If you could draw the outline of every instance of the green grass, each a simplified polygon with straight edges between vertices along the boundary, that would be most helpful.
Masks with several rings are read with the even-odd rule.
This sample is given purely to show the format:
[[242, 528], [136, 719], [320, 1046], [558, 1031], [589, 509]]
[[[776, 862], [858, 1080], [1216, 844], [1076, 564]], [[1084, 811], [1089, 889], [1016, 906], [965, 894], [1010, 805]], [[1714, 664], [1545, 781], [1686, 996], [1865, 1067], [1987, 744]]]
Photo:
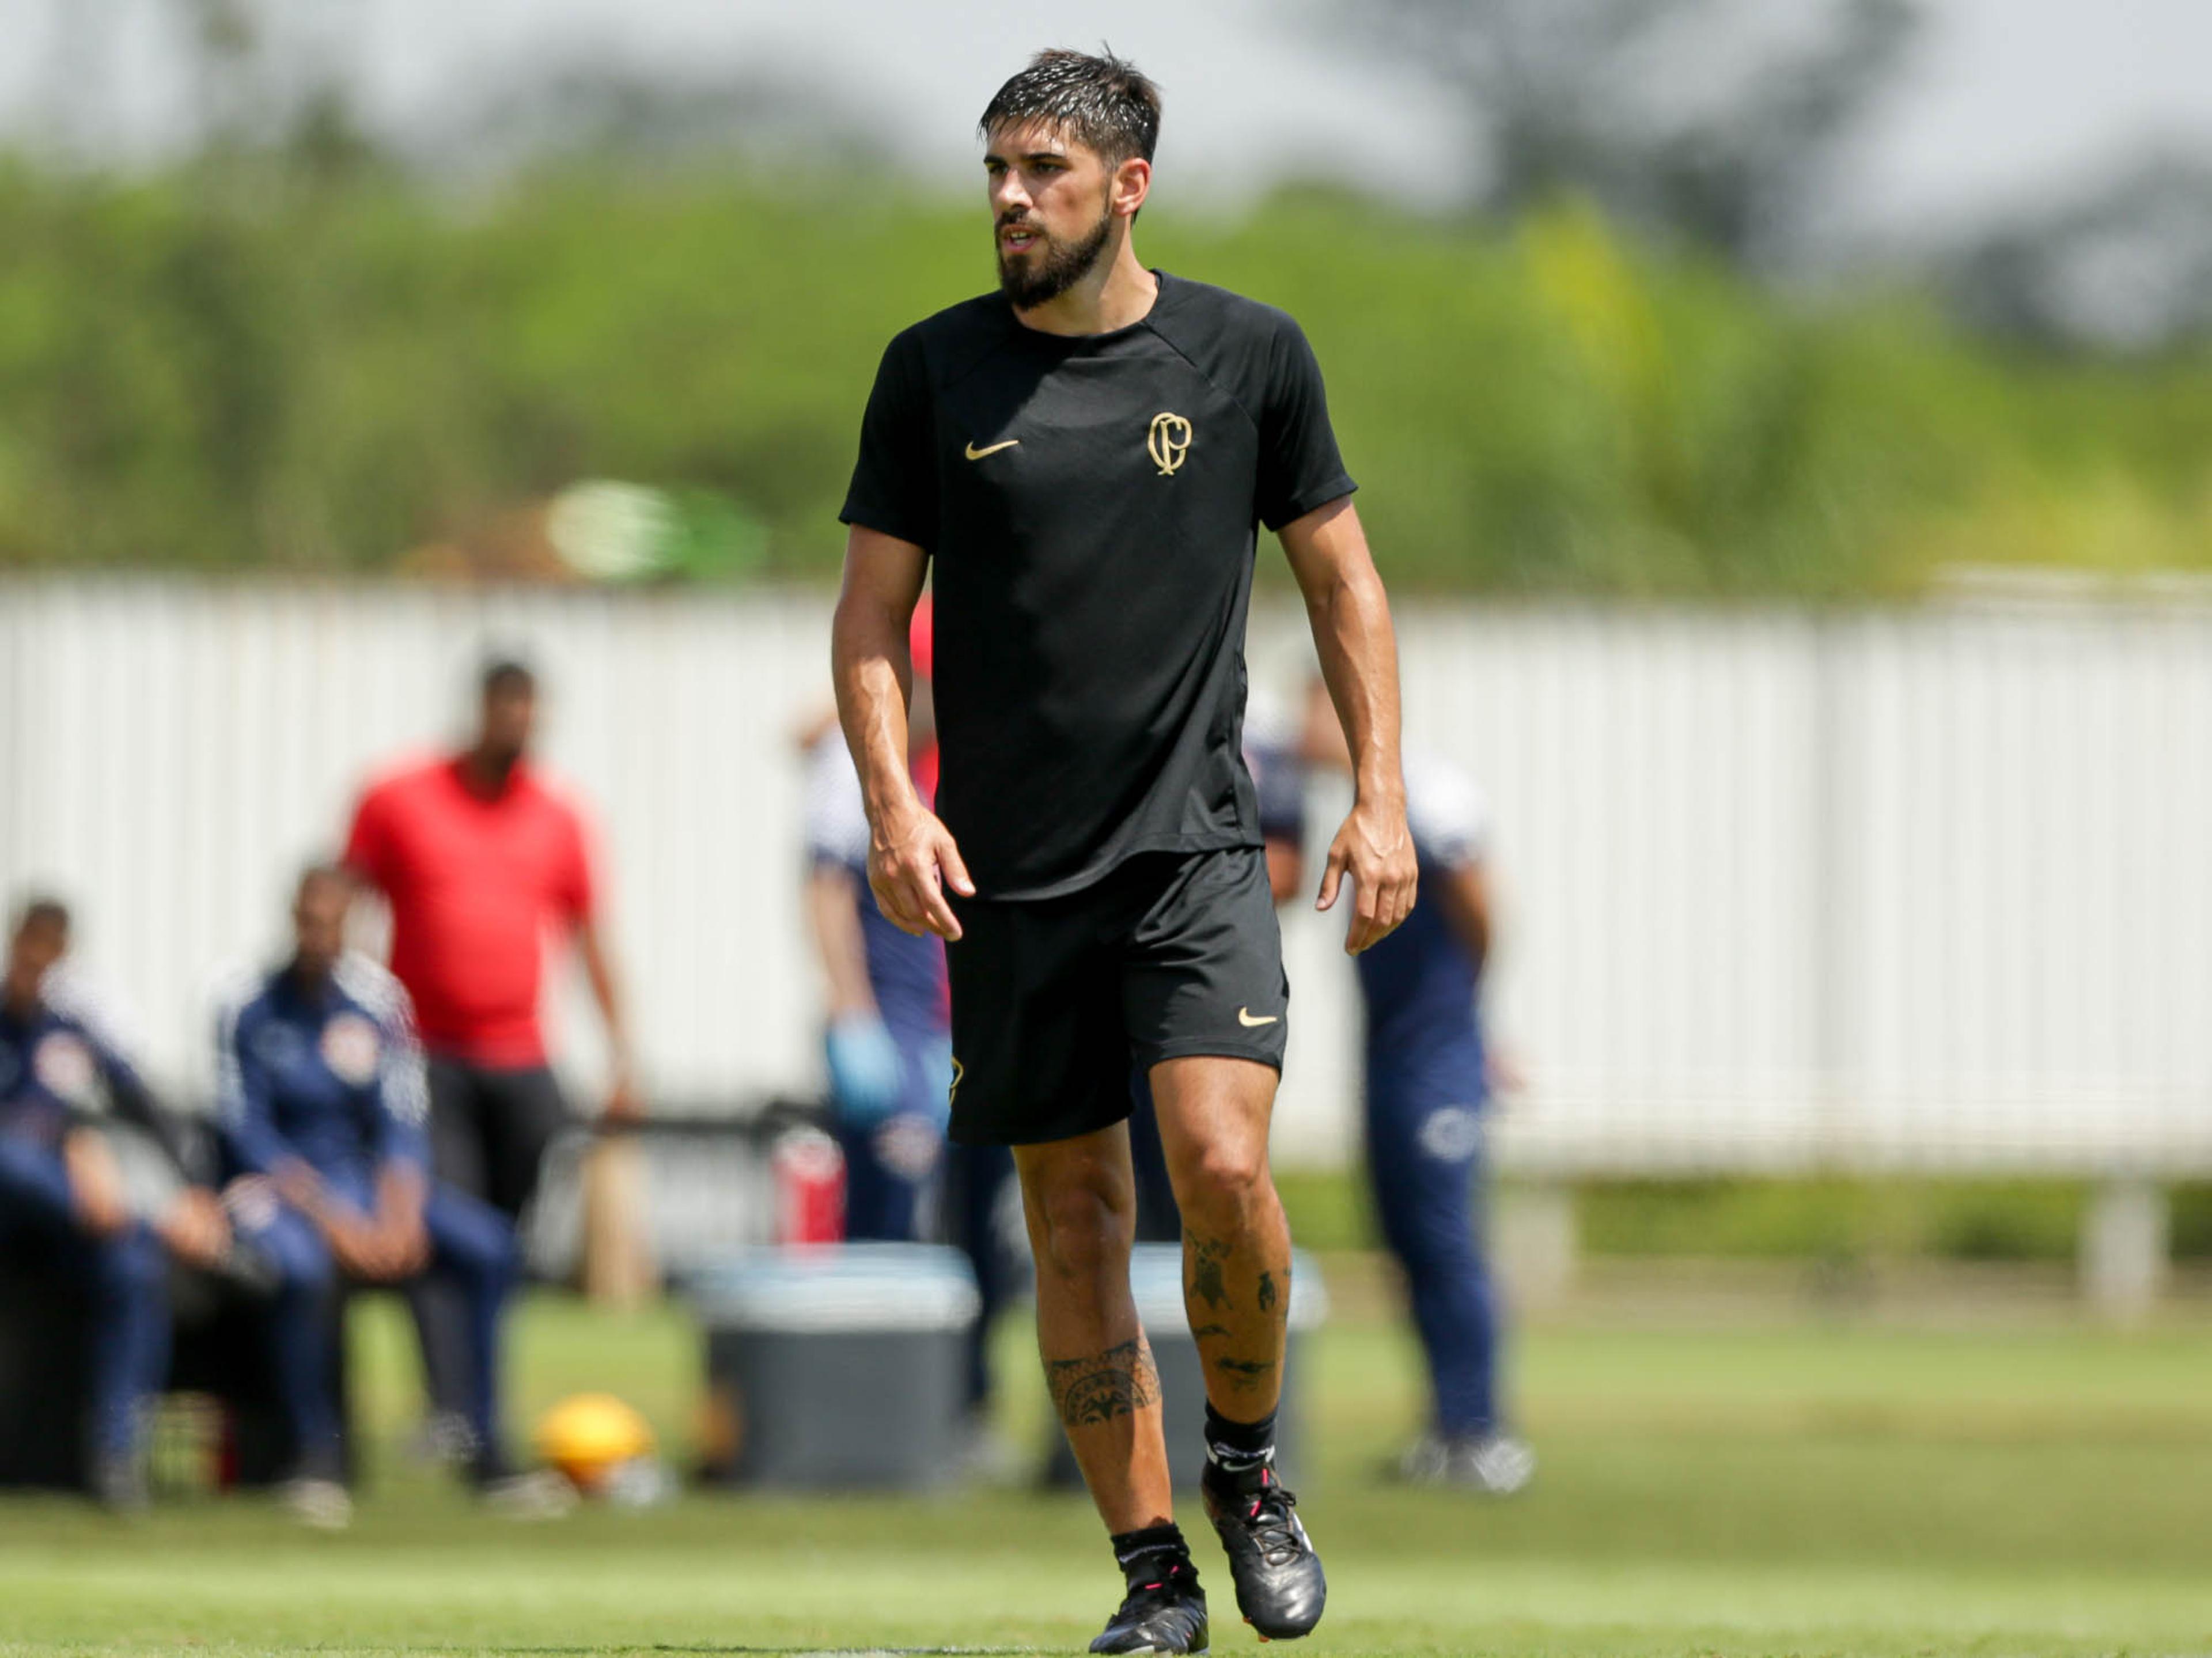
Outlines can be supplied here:
[[[1419, 1415], [1411, 1345], [1395, 1327], [1352, 1309], [1312, 1348], [1317, 1467], [1304, 1508], [1331, 1567], [1332, 1610], [1310, 1648], [1331, 1652], [1577, 1654], [2170, 1654], [2212, 1649], [2212, 1329], [2170, 1328], [2136, 1336], [2052, 1329], [1948, 1334], [1884, 1327], [1537, 1328], [1516, 1349], [1517, 1391], [1544, 1461], [1534, 1488], [1507, 1505], [1390, 1491], [1370, 1473]], [[457, 1651], [547, 1654], [945, 1646], [1080, 1650], [1109, 1606], [1115, 1582], [1096, 1523], [1082, 1502], [1007, 1490], [923, 1500], [697, 1497], [642, 1515], [593, 1511], [553, 1527], [484, 1522], [448, 1489], [386, 1458], [351, 1533], [302, 1535], [255, 1501], [194, 1501], [124, 1527], [59, 1499], [0, 1503], [0, 1650]], [[574, 1388], [610, 1386], [641, 1405], [679, 1455], [689, 1432], [697, 1355], [681, 1319], [664, 1312], [620, 1320], [541, 1298], [520, 1322], [520, 1404], [526, 1414]], [[375, 1435], [395, 1435], [410, 1415], [411, 1363], [395, 1307], [370, 1303], [360, 1334], [364, 1407]], [[1006, 1331], [1010, 1432], [1032, 1443], [1045, 1426], [1018, 1329]], [[1217, 1650], [1251, 1649], [1209, 1538], [1200, 1559], [1216, 1593]]]

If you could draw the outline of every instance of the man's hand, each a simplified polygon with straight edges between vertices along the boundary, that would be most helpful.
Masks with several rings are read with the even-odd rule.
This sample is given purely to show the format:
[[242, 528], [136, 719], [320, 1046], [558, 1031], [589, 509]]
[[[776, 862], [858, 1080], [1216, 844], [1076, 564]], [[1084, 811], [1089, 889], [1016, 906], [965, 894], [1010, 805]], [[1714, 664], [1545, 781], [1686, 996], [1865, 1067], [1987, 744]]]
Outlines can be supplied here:
[[157, 1224], [156, 1230], [167, 1248], [179, 1260], [193, 1266], [210, 1267], [219, 1264], [229, 1248], [231, 1236], [227, 1214], [215, 1193], [194, 1186], [179, 1193]]
[[958, 940], [963, 931], [944, 893], [946, 886], [964, 897], [975, 891], [951, 833], [934, 814], [915, 804], [896, 819], [872, 820], [868, 868], [870, 884], [882, 914], [896, 926], [912, 935], [933, 932], [949, 940]]
[[64, 1164], [75, 1218], [79, 1227], [91, 1236], [104, 1238], [117, 1236], [129, 1226], [131, 1218], [120, 1168], [111, 1147], [95, 1129], [78, 1128], [69, 1133], [63, 1143]]
[[645, 1114], [643, 1101], [627, 1060], [618, 1063], [611, 1079], [602, 1111], [603, 1122], [619, 1124], [637, 1122]]
[[1387, 936], [1402, 922], [1415, 903], [1418, 881], [1417, 857], [1401, 801], [1385, 805], [1362, 799], [1357, 801], [1331, 843], [1316, 907], [1324, 911], [1334, 906], [1342, 881], [1349, 878], [1355, 890], [1355, 910], [1346, 934], [1346, 953], [1356, 955]]

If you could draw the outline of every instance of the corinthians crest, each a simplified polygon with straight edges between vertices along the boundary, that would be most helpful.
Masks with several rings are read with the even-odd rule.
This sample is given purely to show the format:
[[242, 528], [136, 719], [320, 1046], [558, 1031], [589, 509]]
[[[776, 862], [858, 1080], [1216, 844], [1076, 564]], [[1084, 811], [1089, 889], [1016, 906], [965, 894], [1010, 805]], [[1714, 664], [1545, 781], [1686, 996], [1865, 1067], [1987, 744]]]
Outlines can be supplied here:
[[1188, 419], [1175, 413], [1164, 411], [1152, 416], [1147, 439], [1147, 452], [1164, 476], [1171, 476], [1183, 463], [1193, 439], [1193, 426]]

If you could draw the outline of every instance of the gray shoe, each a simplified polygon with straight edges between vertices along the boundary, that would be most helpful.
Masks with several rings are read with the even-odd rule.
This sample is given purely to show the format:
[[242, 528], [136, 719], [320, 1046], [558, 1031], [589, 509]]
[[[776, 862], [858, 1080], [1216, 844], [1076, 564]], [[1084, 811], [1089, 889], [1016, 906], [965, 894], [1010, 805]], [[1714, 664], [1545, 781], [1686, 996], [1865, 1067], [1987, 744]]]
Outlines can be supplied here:
[[353, 1519], [353, 1503], [347, 1488], [337, 1479], [308, 1476], [287, 1480], [277, 1491], [279, 1504], [290, 1516], [312, 1530], [338, 1531], [349, 1527]]
[[1410, 1484], [1462, 1489], [1497, 1497], [1516, 1495], [1529, 1483], [1536, 1466], [1535, 1454], [1524, 1440], [1501, 1431], [1468, 1436], [1425, 1435], [1406, 1452], [1397, 1467], [1397, 1477]]
[[542, 1521], [565, 1518], [578, 1506], [576, 1490], [564, 1476], [550, 1469], [489, 1479], [477, 1487], [477, 1498], [486, 1510], [502, 1518], [523, 1521]]

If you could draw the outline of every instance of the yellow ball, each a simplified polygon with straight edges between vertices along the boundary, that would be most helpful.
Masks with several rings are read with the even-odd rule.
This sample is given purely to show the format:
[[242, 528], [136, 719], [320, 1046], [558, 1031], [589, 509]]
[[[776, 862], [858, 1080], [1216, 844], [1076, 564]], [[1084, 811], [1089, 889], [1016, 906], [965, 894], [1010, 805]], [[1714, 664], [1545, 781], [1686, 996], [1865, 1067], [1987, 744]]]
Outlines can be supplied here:
[[641, 1417], [624, 1401], [605, 1393], [574, 1395], [551, 1407], [538, 1422], [535, 1438], [538, 1455], [586, 1493], [596, 1490], [615, 1467], [653, 1453], [655, 1442], [651, 1430]]

